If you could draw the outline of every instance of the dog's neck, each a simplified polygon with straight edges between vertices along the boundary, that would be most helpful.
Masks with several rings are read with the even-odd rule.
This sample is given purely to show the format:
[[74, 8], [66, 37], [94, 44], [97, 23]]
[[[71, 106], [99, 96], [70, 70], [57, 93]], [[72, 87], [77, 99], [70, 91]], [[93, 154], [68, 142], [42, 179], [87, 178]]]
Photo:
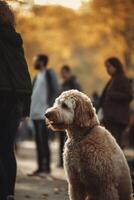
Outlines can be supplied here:
[[94, 115], [94, 116], [90, 121], [90, 125], [85, 127], [83, 127], [79, 125], [74, 124], [68, 127], [66, 130], [68, 138], [75, 140], [79, 140], [78, 141], [83, 139], [85, 136], [91, 133], [91, 131], [95, 126], [100, 125], [100, 123], [96, 115]]
[[93, 126], [89, 127], [83, 127], [85, 128], [81, 127], [75, 126], [70, 127], [66, 130], [68, 138], [72, 140], [79, 141], [80, 141], [88, 135], [89, 135], [95, 126], [99, 125], [99, 123], [94, 124]]

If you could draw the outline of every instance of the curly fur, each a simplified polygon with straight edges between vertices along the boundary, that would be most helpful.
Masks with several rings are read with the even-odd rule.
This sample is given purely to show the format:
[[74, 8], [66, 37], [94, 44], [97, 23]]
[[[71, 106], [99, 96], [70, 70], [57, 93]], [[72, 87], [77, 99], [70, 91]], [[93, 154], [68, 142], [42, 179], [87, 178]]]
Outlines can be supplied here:
[[[66, 130], [68, 138], [65, 144], [64, 155], [64, 166], [69, 187], [69, 194], [70, 200], [132, 200], [132, 186], [129, 169], [126, 160], [122, 151], [112, 136], [104, 127], [100, 126], [96, 113], [89, 98], [84, 94], [75, 90], [71, 90], [61, 94], [57, 99], [53, 107], [49, 109], [46, 114], [47, 119], [46, 120], [52, 129], [57, 130]], [[90, 127], [91, 129], [88, 134], [85, 135], [85, 133]]]

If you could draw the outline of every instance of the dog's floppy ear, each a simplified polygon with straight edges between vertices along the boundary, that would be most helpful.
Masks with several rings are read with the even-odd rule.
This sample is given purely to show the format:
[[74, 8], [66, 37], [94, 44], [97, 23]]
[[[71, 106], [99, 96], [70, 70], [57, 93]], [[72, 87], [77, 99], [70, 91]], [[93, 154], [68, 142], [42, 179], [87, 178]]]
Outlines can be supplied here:
[[90, 101], [90, 100], [87, 99], [87, 101], [82, 101], [84, 100], [80, 99], [76, 102], [75, 115], [74, 122], [77, 126], [85, 128], [83, 127], [90, 127], [91, 121], [93, 119], [94, 115], [94, 109]]

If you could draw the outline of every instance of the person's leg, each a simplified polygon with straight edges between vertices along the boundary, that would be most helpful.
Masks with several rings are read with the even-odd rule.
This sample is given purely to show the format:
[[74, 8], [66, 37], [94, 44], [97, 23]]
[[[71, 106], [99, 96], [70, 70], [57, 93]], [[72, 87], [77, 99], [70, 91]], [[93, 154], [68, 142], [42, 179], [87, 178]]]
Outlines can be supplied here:
[[[13, 105], [8, 108], [8, 104], [7, 103], [7, 108], [0, 119], [0, 134], [1, 138], [0, 143], [0, 183], [0, 199], [2, 200], [6, 200], [7, 196], [13, 196], [14, 194], [15, 185], [16, 173], [16, 161], [14, 153], [14, 142], [19, 122], [20, 117], [18, 107], [17, 105]], [[4, 119], [4, 115], [5, 113], [5, 117]]]
[[18, 120], [13, 120], [11, 119], [9, 123], [9, 125], [6, 130], [7, 132], [8, 135], [9, 133], [9, 138], [6, 144], [5, 145], [5, 150], [3, 147], [3, 156], [1, 158], [3, 165], [7, 175], [8, 181], [8, 195], [14, 195], [15, 183], [16, 178], [16, 174], [17, 168], [15, 155], [14, 150], [14, 143], [17, 130], [19, 124], [19, 120], [17, 119]]
[[40, 134], [40, 121], [38, 120], [34, 120], [33, 123], [34, 123], [35, 131], [35, 138], [36, 148], [37, 162], [38, 166], [37, 171], [38, 172], [42, 170], [41, 167], [42, 169], [42, 156], [41, 158], [42, 150], [42, 146], [41, 148], [42, 144], [42, 138]]
[[60, 145], [59, 152], [60, 156], [59, 165], [61, 167], [63, 167], [63, 151], [65, 142], [65, 138], [66, 136], [65, 132], [62, 132], [60, 133], [59, 134]]
[[43, 167], [46, 173], [47, 171], [49, 174], [50, 170], [50, 162], [51, 156], [50, 155], [49, 140], [49, 131], [46, 126], [44, 122], [44, 120], [42, 120], [42, 137], [43, 141], [42, 139], [43, 143], [44, 153], [43, 155], [44, 159], [43, 160], [47, 162], [43, 163]]
[[0, 161], [0, 200], [5, 200], [8, 194], [8, 186], [7, 188], [8, 182], [8, 178], [5, 170], [3, 164], [1, 160]]
[[37, 172], [43, 172], [48, 171], [49, 173], [50, 167], [50, 153], [48, 141], [48, 129], [46, 128], [44, 120], [34, 120], [35, 130], [36, 131], [35, 136], [37, 150], [37, 154], [38, 168]]

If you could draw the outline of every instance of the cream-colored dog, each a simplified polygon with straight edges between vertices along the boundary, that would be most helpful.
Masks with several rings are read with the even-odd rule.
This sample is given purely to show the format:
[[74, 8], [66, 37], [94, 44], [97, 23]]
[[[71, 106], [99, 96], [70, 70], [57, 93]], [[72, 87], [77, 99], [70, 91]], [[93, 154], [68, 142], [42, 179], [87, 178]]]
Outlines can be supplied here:
[[49, 127], [54, 130], [59, 131], [66, 130], [68, 138], [65, 145], [64, 154], [64, 166], [69, 186], [69, 194], [70, 200], [132, 200], [132, 187], [129, 169], [126, 160], [122, 151], [112, 136], [104, 127], [100, 126], [96, 113], [89, 98], [84, 94], [75, 90], [69, 90], [71, 91], [63, 92], [56, 100], [54, 106], [48, 109], [46, 113], [46, 121]]

